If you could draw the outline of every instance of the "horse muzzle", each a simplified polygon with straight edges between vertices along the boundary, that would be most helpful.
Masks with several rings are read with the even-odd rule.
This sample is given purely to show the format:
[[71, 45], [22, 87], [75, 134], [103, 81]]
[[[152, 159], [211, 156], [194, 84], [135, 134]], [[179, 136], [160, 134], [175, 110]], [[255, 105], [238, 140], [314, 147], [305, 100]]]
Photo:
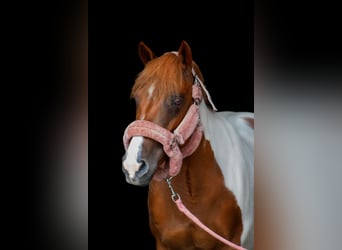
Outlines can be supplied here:
[[124, 155], [122, 162], [122, 170], [125, 175], [126, 181], [127, 183], [139, 186], [144, 186], [148, 185], [152, 177], [152, 176], [149, 172], [150, 169], [148, 163], [142, 160], [136, 161], [138, 160], [131, 160], [127, 158], [127, 154]]

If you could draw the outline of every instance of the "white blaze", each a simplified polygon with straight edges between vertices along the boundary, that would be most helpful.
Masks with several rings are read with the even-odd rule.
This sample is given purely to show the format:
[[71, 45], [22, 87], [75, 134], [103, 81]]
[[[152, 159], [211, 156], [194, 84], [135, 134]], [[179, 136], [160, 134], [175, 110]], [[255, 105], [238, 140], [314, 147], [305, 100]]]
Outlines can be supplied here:
[[141, 146], [143, 142], [143, 137], [141, 136], [133, 136], [131, 140], [126, 153], [126, 158], [123, 162], [123, 166], [125, 170], [126, 169], [128, 173], [130, 178], [132, 178], [136, 175], [135, 174], [139, 169], [142, 163], [140, 163], [137, 161], [139, 153], [141, 149]]
[[[143, 137], [141, 136], [133, 136], [127, 149], [126, 154], [126, 158], [123, 162], [123, 166], [127, 171], [129, 175], [129, 178], [134, 178], [135, 174], [139, 169], [142, 164], [141, 161], [139, 164], [138, 159], [139, 153], [141, 150], [142, 145], [143, 141]], [[152, 98], [155, 87], [154, 83], [149, 87], [148, 92], [148, 98], [150, 99]], [[139, 119], [143, 120], [145, 116], [146, 115], [142, 114]]]
[[153, 84], [149, 87], [148, 92], [148, 97], [150, 100], [152, 96], [155, 88], [155, 85]]

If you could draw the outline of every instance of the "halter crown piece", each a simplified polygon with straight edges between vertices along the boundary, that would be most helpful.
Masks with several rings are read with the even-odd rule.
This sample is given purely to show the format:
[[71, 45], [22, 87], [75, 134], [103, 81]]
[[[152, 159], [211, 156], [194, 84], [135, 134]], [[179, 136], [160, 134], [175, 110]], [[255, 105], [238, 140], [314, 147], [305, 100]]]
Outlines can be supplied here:
[[[158, 179], [163, 179], [163, 178], [176, 176], [179, 172], [182, 165], [183, 159], [192, 154], [198, 146], [201, 140], [203, 133], [203, 129], [200, 121], [199, 110], [199, 105], [202, 100], [202, 93], [201, 91], [202, 83], [193, 70], [194, 78], [194, 83], [192, 87], [192, 95], [194, 102], [190, 107], [183, 119], [176, 129], [172, 132], [152, 122], [144, 120], [136, 120], [129, 124], [125, 130], [123, 138], [124, 147], [127, 150], [130, 141], [133, 136], [142, 136], [147, 137], [159, 142], [163, 145], [163, 150], [170, 159], [169, 162], [169, 170], [167, 174], [164, 170], [160, 170], [154, 175]], [[188, 142], [186, 145], [182, 146], [187, 140]], [[216, 109], [212, 103], [213, 108]]]

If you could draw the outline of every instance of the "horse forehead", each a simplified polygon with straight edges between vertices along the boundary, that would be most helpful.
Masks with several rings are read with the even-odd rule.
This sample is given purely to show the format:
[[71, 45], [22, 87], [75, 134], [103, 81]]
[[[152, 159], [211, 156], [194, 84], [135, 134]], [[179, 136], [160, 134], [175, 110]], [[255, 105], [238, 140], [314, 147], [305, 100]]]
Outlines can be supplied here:
[[167, 52], [163, 55], [153, 60], [146, 64], [144, 69], [140, 73], [135, 83], [135, 87], [133, 87], [133, 95], [140, 100], [151, 99], [163, 99], [163, 100], [172, 95], [191, 93], [192, 78], [185, 76], [183, 70], [178, 61], [173, 58], [176, 55], [169, 56], [175, 52]]
[[151, 76], [139, 83], [143, 79], [139, 79], [137, 84], [140, 86], [139, 90], [135, 92], [134, 96], [138, 97], [140, 100], [147, 99], [161, 99], [165, 100], [168, 97], [179, 94], [184, 94], [188, 92], [191, 93], [191, 88], [192, 84], [184, 82], [184, 78], [178, 78], [173, 76], [167, 77], [169, 76], [158, 77], [160, 76]]

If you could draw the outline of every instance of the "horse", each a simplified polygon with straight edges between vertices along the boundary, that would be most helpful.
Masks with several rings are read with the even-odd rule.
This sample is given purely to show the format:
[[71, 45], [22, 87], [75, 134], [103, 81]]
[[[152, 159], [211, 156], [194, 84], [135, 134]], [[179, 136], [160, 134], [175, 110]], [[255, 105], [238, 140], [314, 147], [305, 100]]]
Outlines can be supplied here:
[[192, 50], [186, 41], [182, 40], [177, 51], [170, 51], [158, 56], [142, 41], [138, 44], [138, 53], [144, 67], [137, 75], [129, 97], [135, 100], [136, 106], [135, 120], [128, 124], [123, 133], [123, 143], [125, 150], [122, 160], [122, 169], [127, 183], [138, 186], [148, 186], [148, 204], [149, 227], [154, 238], [157, 250], [172, 249], [246, 249], [250, 250], [254, 248], [254, 194], [254, 113], [247, 111], [218, 111], [214, 104], [204, 83], [202, 72], [192, 56]]

